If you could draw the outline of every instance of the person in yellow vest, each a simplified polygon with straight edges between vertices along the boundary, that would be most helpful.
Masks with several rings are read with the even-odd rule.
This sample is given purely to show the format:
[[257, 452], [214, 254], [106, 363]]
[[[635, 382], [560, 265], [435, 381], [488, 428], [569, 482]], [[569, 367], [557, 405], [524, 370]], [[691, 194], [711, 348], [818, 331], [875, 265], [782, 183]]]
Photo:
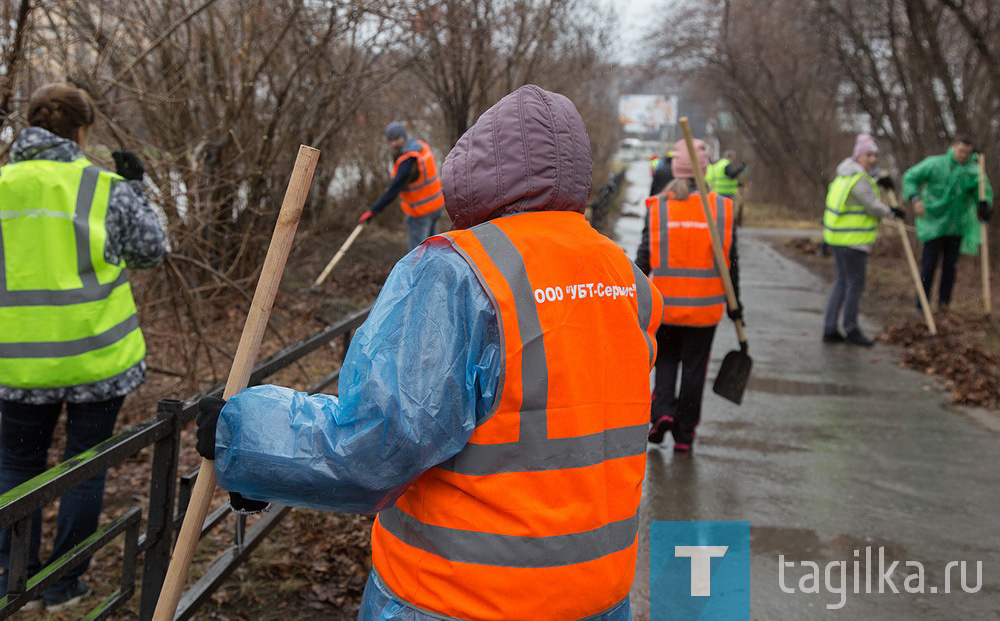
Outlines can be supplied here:
[[372, 532], [373, 567], [358, 615], [364, 621], [455, 619], [624, 621], [631, 618], [628, 598], [636, 564], [638, 511], [645, 465], [649, 385], [662, 304], [651, 283], [612, 241], [593, 230], [583, 216], [592, 180], [590, 143], [580, 114], [568, 98], [530, 85], [517, 89], [486, 111], [458, 142], [443, 165], [446, 206], [457, 230], [425, 241], [396, 265], [365, 323], [352, 341], [340, 375], [339, 396], [309, 395], [277, 386], [252, 387], [227, 400], [204, 401], [198, 420], [198, 452], [213, 459], [220, 486], [240, 494], [235, 503], [270, 501], [336, 511], [378, 514]]
[[[663, 313], [656, 337], [660, 354], [656, 361], [655, 384], [650, 413], [649, 441], [659, 444], [668, 431], [672, 432], [675, 452], [687, 452], [692, 449], [701, 415], [702, 397], [715, 330], [726, 308], [722, 278], [716, 266], [704, 211], [694, 180], [693, 166], [684, 140], [675, 144], [672, 168], [674, 178], [661, 193], [646, 199], [647, 217], [636, 261], [638, 268], [651, 277], [663, 298]], [[712, 208], [734, 285], [739, 297], [739, 274], [732, 200], [710, 191], [708, 201]], [[700, 166], [704, 169], [708, 165], [707, 148], [702, 140], [694, 140]], [[742, 304], [738, 310], [728, 312], [731, 319], [742, 318]]]
[[745, 163], [735, 163], [736, 153], [732, 150], [727, 150], [719, 160], [707, 167], [705, 180], [710, 190], [728, 198], [735, 198], [741, 182], [739, 177], [746, 167]]
[[422, 140], [410, 139], [404, 126], [398, 122], [392, 122], [386, 127], [385, 134], [387, 142], [393, 153], [394, 160], [391, 184], [369, 209], [360, 216], [359, 223], [367, 222], [387, 207], [399, 195], [401, 199], [401, 206], [406, 216], [409, 246], [411, 250], [424, 240], [434, 235], [444, 202], [440, 178], [435, 160], [428, 144]]
[[[864, 289], [867, 259], [878, 234], [878, 221], [882, 218], [890, 217], [904, 218], [902, 209], [888, 207], [880, 199], [879, 183], [891, 188], [891, 181], [887, 176], [876, 182], [872, 175], [878, 160], [878, 148], [873, 137], [865, 133], [857, 135], [852, 156], [841, 162], [836, 169], [836, 177], [829, 186], [824, 215], [824, 242], [832, 249], [835, 265], [835, 278], [826, 309], [822, 339], [824, 343], [846, 343], [870, 347], [874, 342], [861, 331], [858, 319], [860, 299]], [[838, 326], [842, 313], [843, 333]]]
[[[47, 84], [30, 97], [27, 116], [29, 125], [12, 145], [11, 163], [0, 168], [0, 447], [0, 485], [5, 492], [44, 472], [55, 426], [65, 403], [67, 409], [65, 460], [110, 437], [125, 396], [145, 381], [145, 346], [125, 268], [151, 268], [159, 262], [167, 250], [164, 234], [142, 191], [143, 166], [136, 155], [126, 152], [114, 152], [117, 174], [100, 169], [87, 159], [80, 149], [95, 115], [86, 93], [70, 84]], [[104, 472], [62, 496], [50, 562], [58, 558], [96, 531], [103, 498]], [[72, 568], [44, 594], [44, 602], [52, 611], [71, 605], [90, 590], [81, 579], [90, 559]], [[32, 522], [28, 563], [29, 575], [40, 570], [41, 511]], [[10, 529], [0, 535], [0, 562], [9, 569], [11, 557]], [[0, 579], [1, 595], [7, 593], [6, 572]], [[40, 607], [42, 600], [29, 603], [30, 608]]]

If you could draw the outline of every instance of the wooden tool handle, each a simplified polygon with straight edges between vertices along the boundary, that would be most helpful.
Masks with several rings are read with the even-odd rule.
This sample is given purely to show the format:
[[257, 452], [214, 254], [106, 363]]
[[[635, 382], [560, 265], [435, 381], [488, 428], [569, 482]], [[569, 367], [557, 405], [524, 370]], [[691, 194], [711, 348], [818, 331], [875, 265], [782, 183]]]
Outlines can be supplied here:
[[[892, 222], [895, 226], [903, 244], [904, 252], [914, 284], [923, 315], [931, 335], [937, 335], [936, 324], [931, 311], [928, 299], [924, 290], [905, 224], [900, 220], [893, 218]], [[887, 196], [891, 207], [899, 208], [897, 197], [892, 189], [887, 189]]]
[[329, 274], [342, 258], [358, 236], [365, 227], [367, 223], [363, 222], [357, 225], [347, 239], [327, 265], [311, 287], [314, 292], [325, 280]]
[[[244, 389], [248, 384], [296, 230], [312, 180], [320, 151], [301, 144], [282, 204], [260, 276], [223, 395], [227, 399]], [[154, 614], [153, 621], [171, 621], [174, 617], [183, 587], [215, 488], [214, 462], [203, 459]]]
[[991, 293], [990, 270], [989, 243], [989, 229], [988, 224], [980, 222], [980, 228], [981, 244], [980, 248], [981, 256], [981, 276], [983, 292], [983, 298], [984, 312], [991, 315]]
[[[981, 277], [983, 293], [983, 300], [984, 312], [991, 315], [991, 296], [990, 269], [988, 223], [980, 222], [980, 228], [981, 242], [980, 249]], [[986, 201], [986, 181], [985, 158], [983, 153], [979, 153], [978, 160], [979, 180], [978, 178], [979, 200]]]
[[979, 201], [986, 201], [986, 178], [985, 157], [983, 153], [978, 153], [978, 185]]
[[[688, 119], [682, 116], [679, 120], [691, 161], [692, 168], [703, 208], [711, 239], [715, 261], [718, 266], [723, 283], [727, 302], [730, 310], [736, 310], [739, 306], [728, 266], [728, 261], [724, 254], [722, 241], [718, 231], [716, 221], [708, 202], [708, 189], [704, 178], [704, 174], [700, 167]], [[747, 341], [742, 321], [737, 319], [734, 323], [740, 345], [745, 345]]]

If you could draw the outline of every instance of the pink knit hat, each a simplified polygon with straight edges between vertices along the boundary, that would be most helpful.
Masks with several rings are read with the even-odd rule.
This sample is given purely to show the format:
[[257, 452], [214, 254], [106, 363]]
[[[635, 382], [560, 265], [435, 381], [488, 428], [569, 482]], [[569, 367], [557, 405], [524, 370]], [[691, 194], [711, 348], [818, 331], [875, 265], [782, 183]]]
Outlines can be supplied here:
[[853, 152], [852, 159], [856, 160], [861, 156], [870, 153], [878, 153], [878, 148], [874, 139], [872, 136], [866, 133], [862, 133], [857, 135]]
[[[675, 178], [693, 178], [694, 176], [687, 146], [685, 140], [680, 140], [673, 147], [675, 154], [671, 162], [672, 171]], [[694, 144], [701, 170], [704, 172], [708, 164], [708, 157], [707, 146], [705, 142], [699, 139], [694, 139]]]

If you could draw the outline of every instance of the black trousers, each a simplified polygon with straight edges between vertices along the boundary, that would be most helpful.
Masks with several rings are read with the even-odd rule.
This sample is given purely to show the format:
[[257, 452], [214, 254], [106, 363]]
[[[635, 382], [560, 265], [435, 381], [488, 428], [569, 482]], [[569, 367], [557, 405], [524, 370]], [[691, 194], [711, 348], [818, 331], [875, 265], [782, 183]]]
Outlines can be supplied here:
[[[672, 432], [675, 443], [689, 445], [694, 441], [696, 428], [700, 421], [703, 392], [716, 326], [700, 327], [661, 325], [656, 334], [658, 351], [655, 366], [655, 384], [651, 410], [651, 420], [655, 422], [661, 415], [670, 415], [675, 421]], [[680, 385], [678, 391], [678, 375], [680, 375]]]
[[939, 289], [938, 302], [939, 306], [949, 306], [955, 281], [962, 236], [945, 236], [924, 242], [921, 263], [921, 269], [920, 274], [923, 287], [929, 301], [931, 297], [931, 291], [939, 258], [941, 263], [941, 279]]
[[[2, 419], [0, 426], [0, 491], [7, 491], [44, 472], [47, 467], [47, 459], [57, 421], [63, 409], [63, 402], [34, 405], [0, 400]], [[55, 560], [96, 531], [103, 504], [105, 472], [101, 472], [62, 496], [57, 519], [55, 540], [49, 562]], [[116, 420], [125, 398], [117, 397], [104, 402], [67, 403], [66, 444], [62, 459], [66, 460], [90, 448], [112, 436]], [[32, 516], [28, 565], [29, 575], [37, 572], [42, 566], [40, 557], [42, 513], [39, 509]], [[73, 583], [88, 567], [90, 558], [68, 571], [47, 593], [55, 595]], [[10, 528], [0, 532], [0, 564], [5, 570], [9, 568], [11, 549]]]

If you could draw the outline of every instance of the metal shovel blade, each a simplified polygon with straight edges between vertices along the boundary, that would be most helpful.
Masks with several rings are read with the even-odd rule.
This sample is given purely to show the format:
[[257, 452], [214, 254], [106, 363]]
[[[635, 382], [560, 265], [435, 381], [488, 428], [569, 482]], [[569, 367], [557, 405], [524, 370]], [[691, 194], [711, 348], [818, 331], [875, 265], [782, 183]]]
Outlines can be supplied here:
[[741, 403], [751, 373], [752, 361], [748, 354], [743, 351], [731, 351], [724, 358], [713, 386], [713, 391], [722, 397], [738, 405]]

